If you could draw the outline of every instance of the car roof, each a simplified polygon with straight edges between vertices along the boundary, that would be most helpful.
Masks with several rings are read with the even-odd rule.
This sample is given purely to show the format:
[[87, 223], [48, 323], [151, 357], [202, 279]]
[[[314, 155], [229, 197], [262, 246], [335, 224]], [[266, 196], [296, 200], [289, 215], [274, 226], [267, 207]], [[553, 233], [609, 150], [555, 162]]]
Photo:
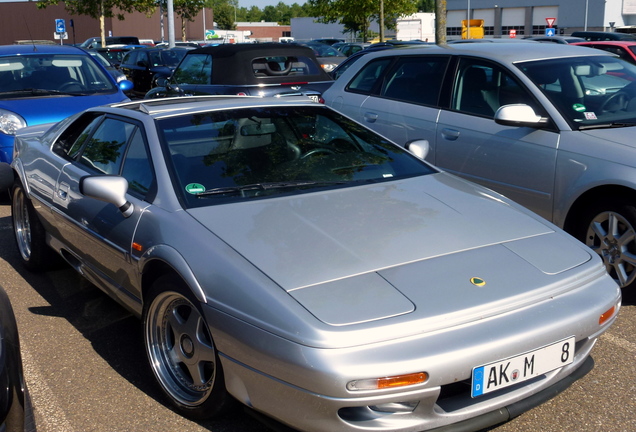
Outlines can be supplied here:
[[292, 96], [283, 98], [227, 95], [210, 95], [208, 96], [194, 96], [136, 100], [136, 101], [113, 104], [106, 106], [92, 108], [91, 110], [117, 112], [121, 113], [121, 110], [133, 111], [157, 119], [217, 110], [235, 109], [256, 107], [290, 105], [298, 106], [305, 105], [317, 107], [325, 107], [324, 105], [315, 103], [305, 96]]
[[576, 42], [577, 45], [585, 46], [590, 45], [599, 45], [618, 46], [622, 46], [627, 47], [636, 45], [636, 40], [616, 40], [610, 41], [606, 40], [602, 41], [589, 41], [585, 40], [580, 42]]
[[428, 45], [420, 47], [413, 47], [406, 50], [383, 50], [368, 54], [368, 58], [387, 56], [398, 55], [437, 54], [464, 55], [477, 56], [498, 61], [504, 63], [512, 63], [544, 59], [580, 56], [610, 55], [590, 48], [568, 44], [548, 44], [530, 41], [524, 44], [521, 50], [519, 44], [506, 44], [474, 43], [439, 45]]
[[86, 52], [79, 48], [74, 46], [58, 45], [0, 45], [0, 56], [7, 55], [13, 55], [17, 54], [24, 55], [35, 54], [33, 55], [42, 54], [73, 54], [88, 55]]
[[297, 53], [302, 52], [305, 56], [309, 50], [313, 56], [313, 51], [309, 48], [294, 44], [268, 43], [262, 43], [260, 44], [226, 44], [203, 47], [192, 50], [187, 54], [199, 54], [197, 53], [211, 54], [218, 58], [223, 57], [240, 56], [243, 54], [251, 56], [257, 53], [259, 57], [275, 56], [286, 55], [286, 53]]

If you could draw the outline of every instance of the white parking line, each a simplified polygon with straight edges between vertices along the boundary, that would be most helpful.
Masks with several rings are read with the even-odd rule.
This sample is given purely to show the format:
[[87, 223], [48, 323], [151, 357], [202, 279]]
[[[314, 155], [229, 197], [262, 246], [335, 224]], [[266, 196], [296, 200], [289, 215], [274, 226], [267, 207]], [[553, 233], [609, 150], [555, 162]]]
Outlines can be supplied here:
[[[39, 432], [74, 432], [75, 430], [71, 425], [53, 392], [47, 384], [47, 379], [40, 374], [38, 370], [33, 366], [36, 364], [27, 350], [23, 347], [21, 352], [23, 359], [23, 365], [25, 377], [33, 405], [35, 414], [36, 426]], [[38, 422], [38, 419], [46, 419], [46, 423]]]

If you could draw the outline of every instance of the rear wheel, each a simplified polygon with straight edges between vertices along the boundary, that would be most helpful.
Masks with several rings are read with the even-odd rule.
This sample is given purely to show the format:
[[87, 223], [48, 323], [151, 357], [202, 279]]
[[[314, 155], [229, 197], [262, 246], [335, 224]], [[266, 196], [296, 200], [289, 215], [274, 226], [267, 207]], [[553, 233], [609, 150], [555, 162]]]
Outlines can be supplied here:
[[58, 265], [61, 260], [54, 250], [50, 248], [46, 242], [46, 233], [44, 227], [38, 217], [31, 201], [27, 196], [21, 183], [16, 181], [13, 188], [12, 197], [11, 210], [14, 233], [17, 247], [24, 265], [31, 271], [42, 271], [51, 269]]
[[576, 236], [600, 255], [609, 274], [623, 289], [634, 289], [636, 278], [636, 207], [625, 199], [617, 198], [604, 200], [595, 204], [585, 211], [580, 220]]
[[154, 283], [144, 310], [143, 318], [144, 340], [149, 362], [154, 374], [163, 390], [180, 413], [190, 418], [199, 419], [208, 418], [225, 412], [233, 401], [225, 389], [223, 372], [210, 330], [197, 304], [180, 278], [171, 275], [161, 277]]

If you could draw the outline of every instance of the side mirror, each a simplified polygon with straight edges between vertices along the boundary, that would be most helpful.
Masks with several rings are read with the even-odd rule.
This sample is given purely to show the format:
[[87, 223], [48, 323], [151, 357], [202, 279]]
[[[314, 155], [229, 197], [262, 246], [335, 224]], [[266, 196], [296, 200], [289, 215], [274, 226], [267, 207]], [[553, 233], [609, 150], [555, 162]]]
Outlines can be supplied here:
[[166, 77], [160, 77], [156, 79], [156, 82], [157, 86], [162, 87], [166, 87], [168, 83], [168, 81]]
[[121, 81], [118, 84], [119, 88], [123, 91], [128, 91], [133, 89], [134, 85], [134, 83], [129, 80], [126, 79]]
[[82, 194], [88, 197], [113, 204], [120, 210], [124, 217], [128, 217], [132, 215], [134, 208], [133, 204], [126, 200], [126, 194], [128, 187], [128, 183], [126, 179], [120, 176], [114, 176], [102, 175], [100, 176], [88, 176], [84, 177], [80, 180], [79, 189]]
[[524, 104], [512, 104], [502, 106], [497, 110], [494, 116], [495, 122], [499, 124], [511, 126], [539, 126], [547, 123], [548, 119], [540, 116], [536, 114], [531, 106]]
[[416, 140], [406, 144], [405, 148], [417, 157], [424, 160], [428, 154], [430, 150], [430, 145], [428, 140]]

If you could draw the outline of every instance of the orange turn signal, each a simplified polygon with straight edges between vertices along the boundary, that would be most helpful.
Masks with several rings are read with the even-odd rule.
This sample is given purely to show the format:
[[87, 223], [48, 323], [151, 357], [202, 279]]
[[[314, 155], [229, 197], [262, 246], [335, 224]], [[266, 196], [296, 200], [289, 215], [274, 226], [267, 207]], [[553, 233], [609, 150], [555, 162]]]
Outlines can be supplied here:
[[428, 374], [425, 372], [419, 372], [410, 374], [379, 378], [367, 379], [352, 381], [347, 384], [347, 389], [352, 391], [369, 390], [376, 390], [385, 389], [408, 386], [418, 384], [422, 384], [428, 380]]
[[601, 325], [608, 321], [614, 314], [616, 310], [616, 306], [612, 306], [612, 307], [600, 315], [599, 320], [599, 325]]

